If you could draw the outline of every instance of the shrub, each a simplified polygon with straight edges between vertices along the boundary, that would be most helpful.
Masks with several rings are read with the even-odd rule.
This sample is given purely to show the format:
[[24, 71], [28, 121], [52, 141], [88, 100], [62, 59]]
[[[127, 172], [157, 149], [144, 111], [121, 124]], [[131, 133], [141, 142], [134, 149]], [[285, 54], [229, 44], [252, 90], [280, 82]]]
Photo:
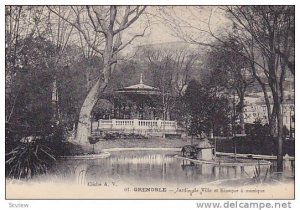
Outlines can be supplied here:
[[42, 140], [37, 140], [33, 138], [26, 137], [26, 141], [22, 142], [17, 146], [10, 152], [6, 154], [6, 167], [7, 175], [11, 177], [19, 179], [24, 178], [31, 178], [36, 175], [46, 173], [50, 165], [55, 161], [55, 157], [53, 156], [52, 151], [49, 147], [45, 146], [42, 142]]
[[[217, 151], [220, 152], [234, 152], [234, 142], [236, 143], [237, 151], [237, 153], [248, 154], [248, 153], [252, 154], [271, 155], [277, 155], [277, 139], [269, 136], [265, 137], [261, 137], [246, 136], [242, 137], [235, 137], [232, 139], [218, 139], [216, 140], [217, 146]], [[291, 156], [295, 156], [295, 141], [293, 140], [283, 140], [283, 154], [287, 154]]]

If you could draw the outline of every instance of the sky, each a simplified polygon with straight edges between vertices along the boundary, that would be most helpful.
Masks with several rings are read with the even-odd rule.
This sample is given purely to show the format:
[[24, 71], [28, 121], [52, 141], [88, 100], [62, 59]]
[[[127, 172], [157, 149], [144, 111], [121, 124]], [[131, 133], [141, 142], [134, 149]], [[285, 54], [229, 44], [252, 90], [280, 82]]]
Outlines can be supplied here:
[[[172, 30], [169, 26], [177, 22], [177, 26], [181, 25], [183, 32], [195, 32], [195, 34], [200, 31], [193, 30], [193, 27], [199, 29], [208, 30], [207, 24], [209, 20], [210, 13], [211, 15], [210, 25], [213, 31], [224, 28], [228, 21], [226, 17], [222, 11], [216, 6], [159, 6], [161, 7], [153, 6], [148, 6], [145, 12], [144, 18], [142, 17], [138, 24], [133, 25], [138, 28], [140, 23], [144, 21], [146, 15], [150, 20], [151, 25], [146, 36], [144, 38], [140, 38], [139, 41], [135, 42], [137, 45], [139, 42], [152, 43], [171, 42], [181, 40], [175, 36], [174, 29]], [[203, 37], [204, 40], [206, 37]]]
[[212, 37], [206, 33], [201, 31], [202, 30], [209, 31], [208, 22], [213, 33], [218, 33], [221, 31], [227, 30], [229, 22], [223, 11], [217, 6], [167, 6], [148, 6], [143, 16], [130, 27], [130, 29], [123, 34], [122, 37], [124, 41], [128, 40], [133, 34], [138, 34], [142, 32], [148, 20], [150, 25], [150, 26], [146, 31], [144, 37], [139, 37], [129, 46], [123, 51], [126, 53], [132, 51], [136, 46], [143, 45], [183, 41], [181, 37], [176, 36], [176, 32], [180, 32], [180, 34], [191, 36], [197, 40], [207, 42], [214, 41]]
[[[208, 22], [210, 22], [211, 29], [213, 32], [223, 30], [228, 22], [227, 19], [221, 10], [216, 6], [148, 6], [143, 14], [128, 28], [122, 32], [122, 42], [125, 43], [137, 34], [141, 34], [144, 30], [146, 25], [148, 26], [143, 37], [139, 37], [133, 41], [131, 45], [128, 46], [123, 50], [125, 53], [133, 50], [136, 46], [170, 42], [183, 41], [176, 34], [176, 32], [182, 35], [192, 35], [197, 41], [211, 41], [211, 36], [200, 31], [204, 30], [208, 31]], [[32, 14], [23, 19], [25, 34], [29, 33], [27, 31], [34, 27]], [[63, 17], [67, 17], [71, 13], [71, 18], [67, 18], [70, 22], [75, 22], [76, 20], [75, 16], [72, 17], [72, 11], [71, 7], [70, 7], [60, 9], [65, 12]], [[70, 40], [80, 45], [80, 43], [77, 30], [73, 30]], [[47, 19], [49, 10], [45, 7], [37, 6], [32, 6], [35, 8], [43, 8], [43, 18]], [[53, 29], [55, 37], [56, 24], [55, 21], [58, 22], [57, 16], [52, 12], [51, 19], [54, 22]], [[82, 13], [81, 20], [82, 24], [83, 19], [89, 20], [86, 13]], [[122, 12], [119, 11], [120, 16], [118, 21], [122, 21]], [[26, 27], [28, 21], [32, 23], [32, 27]], [[51, 6], [52, 9], [58, 11], [57, 6]], [[89, 33], [93, 35], [93, 30], [91, 27]], [[43, 29], [44, 25], [40, 24], [38, 25]], [[68, 26], [66, 30], [71, 30]], [[78, 9], [82, 7], [77, 7], [74, 9]], [[31, 19], [27, 18], [31, 16]]]

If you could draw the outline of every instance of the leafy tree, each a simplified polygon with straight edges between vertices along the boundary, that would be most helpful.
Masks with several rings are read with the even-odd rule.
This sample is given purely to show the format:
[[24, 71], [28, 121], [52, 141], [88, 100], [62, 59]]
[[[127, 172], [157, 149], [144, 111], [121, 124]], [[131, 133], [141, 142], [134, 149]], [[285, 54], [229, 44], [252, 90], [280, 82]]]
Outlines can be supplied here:
[[[80, 109], [87, 93], [90, 90], [87, 90], [87, 85], [93, 85], [96, 81], [95, 77], [97, 76], [99, 66], [103, 65], [102, 59], [98, 56], [95, 55], [88, 58], [83, 55], [81, 50], [78, 46], [74, 45], [69, 45], [66, 49], [63, 55], [62, 59], [66, 61], [67, 65], [61, 66], [56, 73], [57, 86], [58, 90], [58, 103], [60, 114], [61, 121], [70, 129], [77, 127]], [[88, 78], [86, 72], [89, 72]], [[89, 84], [86, 80], [89, 79]]]
[[229, 101], [224, 97], [215, 93], [209, 89], [202, 86], [197, 80], [192, 80], [189, 84], [183, 98], [186, 104], [186, 111], [189, 116], [189, 131], [191, 135], [200, 135], [202, 131], [207, 133], [212, 132], [217, 132], [220, 136], [220, 134], [225, 132], [230, 122], [230, 112]]
[[[54, 74], [53, 69], [53, 65], [56, 51], [54, 45], [41, 36], [34, 37], [28, 36], [18, 40], [18, 50], [16, 54], [16, 59], [19, 65], [17, 70], [14, 74], [14, 81], [11, 85], [11, 92], [10, 97], [6, 97], [6, 109], [11, 111], [7, 118], [6, 130], [9, 131], [5, 141], [7, 175], [16, 178], [30, 178], [35, 175], [42, 173], [46, 173], [54, 160], [55, 152], [52, 150], [57, 142], [61, 143], [63, 134], [57, 129], [53, 127], [52, 120], [53, 113], [52, 96], [52, 83]], [[46, 146], [48, 143], [50, 147]]]
[[26, 125], [28, 132], [34, 133], [37, 132], [41, 133], [49, 131], [49, 125], [52, 115], [51, 93], [52, 75], [53, 77], [51, 66], [55, 52], [52, 44], [41, 37], [27, 37], [27, 38], [19, 40], [19, 45], [23, 46], [16, 56], [21, 67], [19, 71], [16, 73], [15, 80], [16, 81], [12, 87], [12, 93], [17, 97], [13, 98], [7, 98], [6, 109], [10, 109], [15, 110], [10, 114], [9, 123], [14, 126]]
[[[242, 50], [242, 46], [234, 41], [236, 40], [228, 38], [228, 40], [221, 43], [217, 47], [212, 49], [209, 53], [206, 66], [211, 70], [211, 74], [210, 79], [207, 84], [212, 87], [219, 91], [227, 92], [227, 93], [238, 97], [238, 100], [234, 108], [236, 113], [233, 119], [239, 118], [240, 125], [242, 134], [245, 134], [244, 121], [243, 111], [244, 107], [244, 100], [246, 91], [249, 86], [254, 83], [254, 78], [251, 73], [249, 61], [240, 53], [242, 52], [236, 52]], [[237, 51], [231, 51], [230, 48], [235, 48]]]

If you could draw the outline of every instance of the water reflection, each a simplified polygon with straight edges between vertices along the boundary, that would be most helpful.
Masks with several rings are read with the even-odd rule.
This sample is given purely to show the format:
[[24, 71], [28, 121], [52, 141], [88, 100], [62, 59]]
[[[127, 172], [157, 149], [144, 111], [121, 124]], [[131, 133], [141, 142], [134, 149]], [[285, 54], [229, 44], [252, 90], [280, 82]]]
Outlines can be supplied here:
[[[118, 183], [130, 185], [142, 184], [143, 185], [175, 185], [194, 186], [199, 184], [222, 179], [246, 177], [253, 177], [254, 166], [248, 166], [243, 167], [237, 166], [223, 166], [204, 164], [196, 164], [190, 161], [175, 158], [174, 156], [180, 154], [176, 152], [163, 152], [157, 151], [153, 152], [147, 151], [124, 151], [122, 152], [112, 152], [110, 157], [104, 159], [92, 160], [63, 160], [58, 163], [54, 174], [61, 174], [61, 179], [79, 184], [96, 183], [105, 184]], [[261, 170], [265, 170], [263, 166]]]

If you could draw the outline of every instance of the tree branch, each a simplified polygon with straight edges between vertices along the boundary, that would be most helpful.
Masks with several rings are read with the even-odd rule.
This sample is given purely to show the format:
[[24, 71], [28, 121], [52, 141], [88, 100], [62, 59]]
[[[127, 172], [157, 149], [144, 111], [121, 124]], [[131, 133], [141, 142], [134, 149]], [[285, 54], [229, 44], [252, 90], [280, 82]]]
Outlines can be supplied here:
[[136, 10], [136, 13], [134, 17], [130, 20], [128, 19], [131, 13], [132, 15], [133, 11], [132, 13], [128, 11], [126, 12], [124, 17], [123, 20], [120, 25], [118, 29], [117, 29], [112, 33], [116, 34], [120, 33], [122, 31], [127, 28], [135, 22], [145, 10], [146, 8], [146, 6], [142, 6], [144, 7], [140, 10], [138, 8], [134, 9]]
[[82, 34], [86, 41], [89, 46], [95, 51], [101, 55], [103, 55], [103, 50], [100, 50], [95, 47], [91, 42], [90, 44], [90, 40], [89, 40], [87, 35], [86, 34], [82, 29], [80, 25], [80, 21], [79, 18], [80, 20], [79, 14], [76, 14], [77, 18], [76, 16], [76, 22], [77, 24], [74, 23], [70, 21], [66, 18], [54, 10], [49, 6], [47, 6], [48, 9], [62, 19], [71, 25], [75, 28]]
[[137, 38], [139, 37], [143, 37], [146, 31], [149, 27], [148, 25], [146, 28], [145, 26], [143, 33], [141, 34], [137, 34], [132, 37], [129, 41], [121, 46], [113, 52], [113, 55], [117, 54], [119, 52], [125, 48], [130, 44]]

